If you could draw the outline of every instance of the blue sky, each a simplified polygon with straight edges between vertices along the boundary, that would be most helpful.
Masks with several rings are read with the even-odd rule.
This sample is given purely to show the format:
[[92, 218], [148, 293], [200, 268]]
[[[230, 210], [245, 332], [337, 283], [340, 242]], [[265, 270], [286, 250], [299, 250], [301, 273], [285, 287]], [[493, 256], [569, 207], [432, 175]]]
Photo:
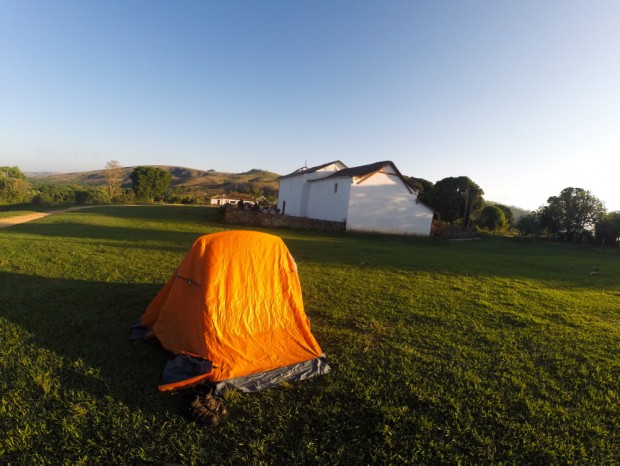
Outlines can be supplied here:
[[110, 159], [124, 166], [160, 164], [239, 173], [256, 167], [285, 175], [307, 163], [309, 167], [338, 159], [351, 166], [392, 159], [403, 174], [435, 181], [451, 176], [468, 176], [483, 188], [486, 199], [534, 210], [566, 187], [581, 187], [604, 201], [609, 210], [620, 210], [620, 17], [618, 0], [420, 1], [288, 1], [12, 1], [0, 0], [0, 165], [17, 165], [23, 171], [69, 172], [102, 169]]

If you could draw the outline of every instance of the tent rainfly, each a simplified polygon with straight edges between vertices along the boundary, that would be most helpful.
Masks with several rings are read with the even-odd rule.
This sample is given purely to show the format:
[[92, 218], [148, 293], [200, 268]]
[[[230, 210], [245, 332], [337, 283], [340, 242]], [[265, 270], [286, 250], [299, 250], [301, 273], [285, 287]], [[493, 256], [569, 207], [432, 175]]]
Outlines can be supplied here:
[[250, 231], [227, 231], [203, 236], [197, 239], [176, 270], [150, 304], [131, 333], [131, 339], [157, 338], [163, 347], [176, 355], [163, 370], [161, 391], [180, 389], [204, 382], [214, 383], [218, 394], [230, 385], [246, 392], [252, 392], [287, 381], [301, 380], [328, 373], [330, 368], [320, 347], [310, 331], [310, 323], [304, 311], [301, 288], [294, 259], [281, 239], [272, 235]]

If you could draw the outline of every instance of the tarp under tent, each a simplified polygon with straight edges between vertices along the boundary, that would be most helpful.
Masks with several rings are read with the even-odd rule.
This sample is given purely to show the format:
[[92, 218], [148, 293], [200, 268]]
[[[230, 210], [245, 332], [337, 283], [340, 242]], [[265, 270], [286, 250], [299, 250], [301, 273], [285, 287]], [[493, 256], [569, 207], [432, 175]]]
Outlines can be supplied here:
[[216, 391], [221, 392], [228, 386], [234, 386], [243, 391], [252, 392], [286, 381], [302, 380], [329, 372], [330, 368], [319, 345], [311, 333], [309, 320], [305, 314], [300, 283], [295, 262], [283, 241], [276, 236], [252, 231], [226, 231], [203, 236], [197, 239], [178, 267], [141, 316], [140, 321], [132, 330], [132, 339], [156, 337], [163, 347], [177, 355], [165, 366], [160, 390], [164, 391], [184, 388], [198, 383], [209, 382], [216, 384]]

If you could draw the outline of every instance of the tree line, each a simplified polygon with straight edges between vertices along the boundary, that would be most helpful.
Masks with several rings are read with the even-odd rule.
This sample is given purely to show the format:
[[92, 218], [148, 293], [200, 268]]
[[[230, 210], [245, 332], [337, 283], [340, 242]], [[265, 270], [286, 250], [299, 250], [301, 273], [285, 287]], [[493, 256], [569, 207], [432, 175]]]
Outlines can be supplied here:
[[117, 161], [111, 161], [106, 164], [104, 172], [106, 182], [104, 186], [88, 187], [71, 184], [53, 184], [38, 182], [30, 182], [22, 171], [17, 167], [0, 167], [0, 205], [31, 204], [38, 206], [47, 206], [73, 204], [106, 204], [140, 202], [144, 203], [163, 202], [174, 202], [182, 200], [169, 190], [172, 180], [172, 175], [168, 172], [155, 167], [148, 167], [142, 166], [134, 168], [130, 176], [132, 188], [128, 189], [122, 187], [123, 175], [123, 169]]
[[546, 205], [520, 219], [516, 226], [521, 235], [530, 236], [544, 234], [553, 239], [575, 242], [595, 241], [600, 244], [618, 244], [620, 240], [620, 212], [607, 212], [603, 202], [586, 190], [580, 188], [568, 187], [561, 191], [560, 195], [549, 197]]
[[603, 203], [590, 192], [581, 188], [567, 187], [559, 195], [549, 197], [546, 204], [535, 211], [523, 216], [516, 221], [511, 208], [500, 204], [488, 205], [483, 198], [484, 192], [477, 184], [466, 176], [445, 178], [435, 183], [420, 178], [404, 177], [418, 192], [418, 199], [433, 208], [436, 213], [437, 221], [468, 229], [475, 228], [493, 232], [503, 232], [514, 228], [522, 236], [544, 236], [556, 240], [575, 242], [590, 242], [595, 241], [599, 244], [620, 244], [620, 212], [607, 212]]
[[[131, 187], [126, 187], [126, 170], [116, 161], [112, 160], [106, 164], [102, 172], [104, 180], [100, 186], [86, 186], [79, 184], [52, 182], [35, 178], [29, 181], [18, 167], [0, 167], [0, 205], [34, 204], [38, 206], [68, 204], [104, 204], [142, 202], [146, 203], [157, 202], [195, 204], [204, 201], [204, 192], [197, 196], [194, 187], [171, 187], [176, 169], [172, 172], [149, 166], [136, 167], [130, 175]], [[229, 180], [218, 186], [217, 191], [231, 192], [236, 191], [258, 197], [263, 196], [274, 201], [277, 197], [277, 191], [267, 186], [262, 187], [259, 180], [251, 179], [246, 182]]]

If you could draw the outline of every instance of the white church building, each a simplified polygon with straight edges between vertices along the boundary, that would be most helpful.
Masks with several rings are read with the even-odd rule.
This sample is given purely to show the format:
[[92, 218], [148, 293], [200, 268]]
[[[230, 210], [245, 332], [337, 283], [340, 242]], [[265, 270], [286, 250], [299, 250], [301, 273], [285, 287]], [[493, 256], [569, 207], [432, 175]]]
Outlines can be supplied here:
[[345, 222], [347, 230], [425, 236], [429, 236], [433, 217], [433, 210], [417, 200], [417, 191], [407, 183], [395, 165], [390, 161], [377, 162], [372, 164], [349, 168], [339, 160], [310, 168], [305, 167], [280, 178], [278, 205], [281, 213], [286, 215], [334, 221]]

